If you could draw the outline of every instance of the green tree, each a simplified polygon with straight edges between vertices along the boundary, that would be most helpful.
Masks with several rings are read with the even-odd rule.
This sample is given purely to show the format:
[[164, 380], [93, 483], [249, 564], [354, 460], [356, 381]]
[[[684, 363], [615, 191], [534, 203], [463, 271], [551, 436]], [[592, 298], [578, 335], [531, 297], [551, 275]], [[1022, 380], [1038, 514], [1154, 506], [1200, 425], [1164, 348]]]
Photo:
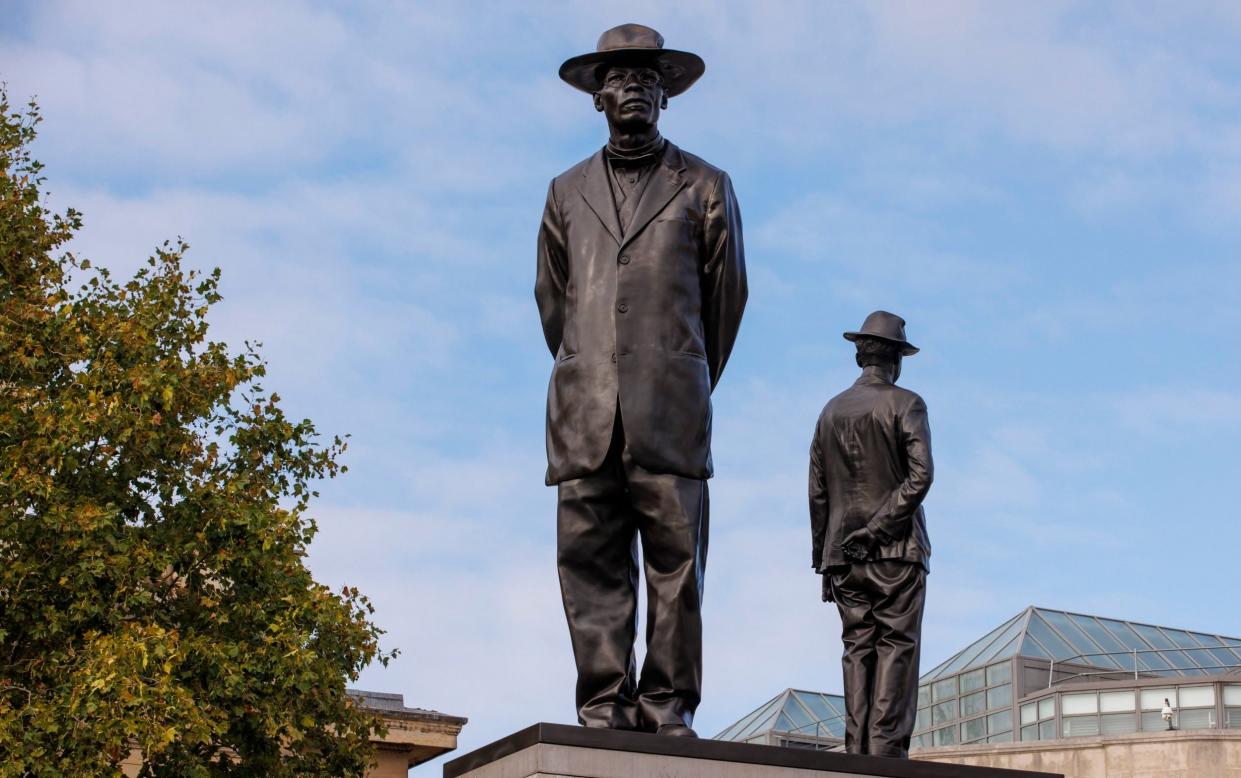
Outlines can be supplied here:
[[306, 512], [316, 481], [345, 470], [336, 461], [345, 443], [320, 444], [312, 423], [287, 420], [276, 396], [259, 386], [265, 365], [249, 343], [240, 355], [207, 338], [207, 312], [218, 299], [219, 270], [206, 275], [183, 266], [186, 243], [166, 243], [132, 279], [121, 282], [64, 249], [82, 220], [78, 212], [50, 213], [41, 194], [41, 166], [29, 153], [39, 119], [36, 105], [11, 109], [6, 91], [0, 93], [0, 775], [114, 775], [132, 747], [142, 749], [145, 776], [359, 775], [372, 759], [368, 736], [382, 726], [375, 716], [353, 705], [344, 688], [371, 661], [387, 662], [368, 600], [352, 587], [337, 594], [314, 581], [304, 561], [316, 525]]

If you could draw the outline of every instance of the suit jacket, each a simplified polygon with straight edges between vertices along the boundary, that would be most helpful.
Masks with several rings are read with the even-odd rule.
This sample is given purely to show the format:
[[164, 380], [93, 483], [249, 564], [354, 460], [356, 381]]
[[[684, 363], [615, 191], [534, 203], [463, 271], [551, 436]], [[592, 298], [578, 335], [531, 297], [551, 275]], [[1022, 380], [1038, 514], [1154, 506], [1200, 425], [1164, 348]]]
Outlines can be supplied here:
[[810, 454], [809, 497], [813, 547], [812, 565], [819, 571], [850, 566], [854, 562], [843, 554], [841, 544], [847, 535], [867, 525], [882, 540], [871, 560], [890, 559], [921, 564], [928, 572], [931, 549], [922, 502], [934, 478], [926, 403], [915, 393], [897, 386], [867, 369], [854, 385], [828, 402], [818, 419]]
[[539, 233], [535, 294], [548, 347], [555, 358], [548, 393], [546, 436], [549, 485], [598, 470], [608, 452], [619, 407], [626, 442], [636, 463], [651, 471], [704, 479], [711, 477], [711, 392], [720, 379], [736, 337], [747, 295], [740, 213], [728, 175], [668, 142], [637, 206], [627, 233], [621, 234], [603, 150], [552, 180]]

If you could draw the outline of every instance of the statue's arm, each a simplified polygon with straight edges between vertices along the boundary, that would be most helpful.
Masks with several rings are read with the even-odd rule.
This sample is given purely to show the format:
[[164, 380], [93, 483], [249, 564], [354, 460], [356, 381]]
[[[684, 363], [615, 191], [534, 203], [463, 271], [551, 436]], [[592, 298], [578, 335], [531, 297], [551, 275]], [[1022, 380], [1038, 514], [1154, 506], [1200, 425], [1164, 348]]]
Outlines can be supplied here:
[[916, 396], [904, 413], [898, 414], [897, 421], [900, 427], [897, 432], [904, 444], [908, 466], [908, 475], [897, 490], [889, 497], [868, 523], [868, 527], [882, 539], [900, 539], [907, 535], [913, 515], [926, 496], [932, 483], [934, 474], [928, 416], [925, 402]]
[[565, 312], [565, 294], [568, 270], [564, 229], [555, 197], [555, 180], [549, 186], [545, 208], [538, 236], [535, 295], [547, 344], [553, 356], [557, 354], [562, 340]]
[[820, 572], [823, 565], [823, 552], [827, 534], [829, 511], [829, 497], [826, 485], [822, 447], [820, 443], [817, 424], [810, 450], [809, 483], [809, 507], [812, 538], [812, 566]]
[[706, 350], [712, 389], [718, 384], [736, 339], [748, 294], [740, 213], [730, 179], [726, 173], [721, 173], [707, 202], [703, 235], [706, 252], [702, 278], [703, 304], [702, 312]]

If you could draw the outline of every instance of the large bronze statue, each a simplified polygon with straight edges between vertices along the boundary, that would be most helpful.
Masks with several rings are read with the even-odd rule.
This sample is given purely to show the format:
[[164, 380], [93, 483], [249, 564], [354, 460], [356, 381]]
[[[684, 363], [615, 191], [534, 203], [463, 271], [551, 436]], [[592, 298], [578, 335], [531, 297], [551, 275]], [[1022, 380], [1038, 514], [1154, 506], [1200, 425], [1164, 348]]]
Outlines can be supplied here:
[[[701, 609], [708, 534], [708, 479], [711, 475], [711, 392], [720, 379], [737, 334], [747, 294], [739, 210], [728, 175], [663, 139], [656, 128], [660, 110], [701, 76], [706, 66], [697, 55], [663, 48], [662, 35], [647, 27], [629, 23], [604, 32], [595, 52], [568, 59], [560, 69], [560, 78], [589, 95], [608, 121], [608, 145], [551, 181], [539, 236], [535, 294], [548, 347], [555, 358], [547, 402], [548, 485], [558, 484], [558, 570], [578, 674], [576, 699], [582, 725], [693, 736], [692, 719], [700, 700], [702, 639]], [[639, 537], [648, 594], [647, 652], [640, 676], [635, 667]]]
[[922, 503], [934, 477], [926, 404], [917, 394], [896, 386], [903, 358], [919, 351], [906, 341], [903, 318], [878, 310], [867, 317], [860, 331], [843, 334], [856, 344], [856, 362], [864, 371], [854, 385], [828, 402], [818, 420], [810, 452], [809, 499], [813, 548], [812, 565], [822, 576], [822, 600], [836, 602], [842, 623], [844, 691], [846, 707], [846, 748], [847, 752], [906, 758], [916, 715], [922, 612], [931, 550]]

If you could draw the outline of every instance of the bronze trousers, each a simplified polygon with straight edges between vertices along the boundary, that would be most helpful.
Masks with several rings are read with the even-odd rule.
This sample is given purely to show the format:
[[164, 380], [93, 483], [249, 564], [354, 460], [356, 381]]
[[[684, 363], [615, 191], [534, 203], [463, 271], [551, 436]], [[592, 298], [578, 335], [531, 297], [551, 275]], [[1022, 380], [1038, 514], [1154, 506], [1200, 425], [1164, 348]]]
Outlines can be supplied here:
[[[708, 492], [705, 480], [648, 472], [629, 457], [618, 414], [611, 447], [601, 468], [592, 474], [558, 484], [557, 556], [562, 596], [578, 673], [576, 696], [579, 722], [587, 726], [654, 731], [666, 723], [690, 726], [701, 695], [702, 641], [701, 611], [708, 535]], [[639, 677], [635, 668], [639, 541], [647, 589], [646, 656]]]
[[880, 560], [867, 563], [858, 563], [831, 573], [832, 590], [842, 622], [844, 693], [846, 708], [846, 752], [903, 758], [907, 756], [916, 715], [922, 617], [925, 598], [925, 570], [921, 565], [895, 560]]

